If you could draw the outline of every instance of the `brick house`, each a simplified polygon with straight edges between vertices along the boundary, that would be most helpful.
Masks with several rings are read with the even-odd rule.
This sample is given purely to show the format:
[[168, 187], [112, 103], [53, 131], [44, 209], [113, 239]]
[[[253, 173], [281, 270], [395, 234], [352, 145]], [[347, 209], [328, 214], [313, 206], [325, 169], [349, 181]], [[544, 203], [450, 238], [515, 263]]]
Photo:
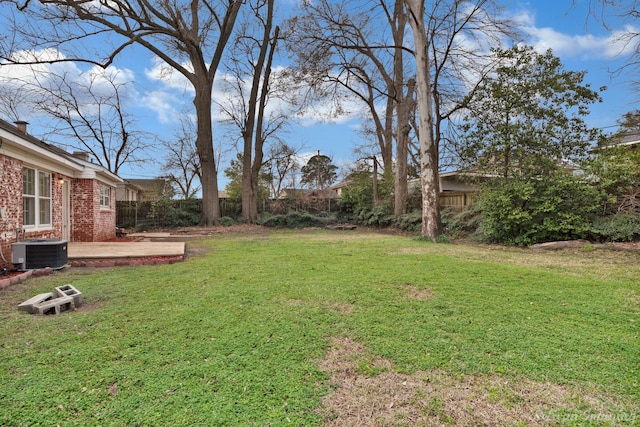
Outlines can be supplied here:
[[11, 245], [19, 240], [38, 238], [52, 238], [70, 241], [103, 241], [114, 237], [116, 224], [115, 189], [122, 179], [101, 166], [91, 162], [85, 153], [72, 154], [29, 135], [26, 122], [16, 122], [16, 126], [0, 119], [0, 256], [0, 266], [11, 267]]

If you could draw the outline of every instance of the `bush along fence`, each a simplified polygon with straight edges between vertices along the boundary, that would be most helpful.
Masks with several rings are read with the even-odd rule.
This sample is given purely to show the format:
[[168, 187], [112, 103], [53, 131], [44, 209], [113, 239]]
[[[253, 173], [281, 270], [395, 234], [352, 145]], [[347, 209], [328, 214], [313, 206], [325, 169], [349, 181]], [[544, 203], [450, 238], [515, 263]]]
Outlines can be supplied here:
[[[117, 212], [116, 223], [119, 228], [149, 229], [167, 227], [176, 227], [193, 226], [198, 224], [202, 215], [202, 199], [190, 199], [182, 200], [162, 199], [157, 201], [136, 202], [132, 201], [120, 201], [116, 202]], [[322, 199], [316, 198], [292, 199], [271, 199], [260, 202], [258, 206], [259, 213], [269, 213], [274, 215], [285, 214], [289, 212], [333, 213], [342, 212], [341, 208], [336, 199]], [[241, 218], [241, 200], [235, 199], [221, 198], [220, 203], [221, 217], [226, 217], [237, 219]]]

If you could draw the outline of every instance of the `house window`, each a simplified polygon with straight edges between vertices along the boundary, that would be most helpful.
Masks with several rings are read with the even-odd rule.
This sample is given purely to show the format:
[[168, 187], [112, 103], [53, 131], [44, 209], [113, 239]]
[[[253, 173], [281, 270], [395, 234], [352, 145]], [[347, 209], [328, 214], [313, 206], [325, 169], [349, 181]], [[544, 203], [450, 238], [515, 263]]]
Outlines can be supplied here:
[[102, 184], [100, 186], [100, 208], [103, 209], [110, 209], [110, 198], [111, 200], [110, 190], [111, 190], [109, 186]]
[[44, 172], [29, 168], [23, 168], [23, 225], [28, 227], [51, 226], [51, 173]]

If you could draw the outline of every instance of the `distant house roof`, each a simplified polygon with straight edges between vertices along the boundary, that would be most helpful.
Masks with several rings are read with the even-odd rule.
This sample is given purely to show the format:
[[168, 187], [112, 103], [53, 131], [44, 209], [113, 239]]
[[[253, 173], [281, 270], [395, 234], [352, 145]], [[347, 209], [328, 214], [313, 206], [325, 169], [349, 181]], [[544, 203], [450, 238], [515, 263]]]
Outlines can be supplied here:
[[350, 177], [348, 177], [336, 184], [335, 184], [329, 188], [337, 190], [344, 188], [346, 188], [353, 185], [354, 180]]
[[634, 131], [630, 131], [623, 135], [620, 139], [619, 145], [633, 145], [640, 144], [640, 130], [632, 130]]
[[162, 179], [157, 178], [149, 179], [138, 179], [126, 178], [126, 181], [133, 185], [135, 185], [143, 189], [147, 190], [154, 189], [159, 187], [162, 188], [166, 185], [166, 181]]
[[611, 137], [605, 144], [595, 146], [589, 151], [592, 153], [596, 153], [603, 150], [618, 146], [628, 146], [633, 148], [637, 148], [637, 146], [640, 146], [640, 130], [630, 130], [623, 134], [616, 134]]
[[130, 186], [134, 186], [142, 192], [141, 196], [144, 201], [152, 201], [157, 199], [162, 196], [173, 196], [173, 189], [167, 180], [160, 178], [153, 178], [151, 179], [126, 179]]
[[[441, 192], [454, 191], [474, 192], [480, 190], [479, 183], [485, 181], [495, 178], [496, 174], [491, 174], [483, 173], [472, 170], [463, 170], [459, 171], [444, 172], [439, 174], [439, 186]], [[420, 185], [420, 178], [415, 178], [408, 181], [410, 187]]]

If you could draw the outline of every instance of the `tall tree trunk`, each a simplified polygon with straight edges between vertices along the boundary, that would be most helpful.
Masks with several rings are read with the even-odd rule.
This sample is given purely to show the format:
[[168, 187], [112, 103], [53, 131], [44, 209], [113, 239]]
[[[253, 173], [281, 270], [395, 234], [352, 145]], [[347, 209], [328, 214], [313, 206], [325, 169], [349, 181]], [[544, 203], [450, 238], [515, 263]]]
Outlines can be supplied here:
[[396, 0], [394, 10], [395, 31], [393, 32], [394, 44], [396, 47], [394, 54], [394, 77], [395, 83], [394, 92], [396, 103], [397, 130], [396, 131], [396, 170], [394, 188], [394, 215], [396, 218], [405, 213], [406, 209], [408, 194], [408, 184], [407, 180], [408, 170], [408, 141], [410, 129], [410, 116], [409, 111], [410, 105], [404, 93], [404, 72], [403, 59], [404, 31], [406, 26], [407, 18], [404, 8], [403, 0]]
[[[267, 60], [264, 69], [264, 76], [259, 101], [256, 125], [255, 150], [255, 155], [254, 162], [252, 166], [252, 180], [254, 183], [254, 198], [250, 213], [252, 218], [252, 223], [258, 219], [258, 210], [257, 201], [259, 180], [264, 158], [264, 144], [265, 140], [264, 129], [264, 118], [270, 87], [270, 78], [272, 70], [273, 59], [280, 34], [280, 27], [276, 26], [270, 42]], [[273, 0], [269, 0], [268, 3], [270, 10], [267, 28], [269, 30], [264, 34], [267, 38], [271, 32], [271, 28], [273, 5]], [[267, 39], [264, 43], [267, 44]]]
[[218, 225], [220, 217], [220, 211], [217, 174], [213, 145], [211, 113], [212, 101], [211, 95], [212, 91], [212, 84], [206, 79], [201, 79], [198, 85], [194, 85], [196, 89], [194, 100], [194, 105], [196, 110], [197, 124], [197, 129], [196, 148], [200, 163], [201, 173], [202, 195], [203, 195], [202, 204], [203, 215], [201, 221], [201, 225], [205, 226]]
[[433, 115], [430, 70], [430, 63], [428, 53], [428, 42], [424, 20], [424, 0], [405, 0], [410, 17], [409, 21], [414, 37], [416, 63], [417, 97], [419, 116], [419, 134], [421, 173], [422, 197], [422, 224], [421, 235], [435, 241], [442, 231], [439, 202], [439, 184], [437, 147], [434, 142], [433, 133]]
[[[251, 166], [253, 158], [252, 154], [253, 150], [253, 131], [245, 130], [243, 151], [242, 182], [242, 192], [241, 196], [242, 214], [243, 222], [248, 223], [254, 222], [254, 218], [252, 218], [252, 208], [256, 203], [256, 194], [257, 184], [253, 179], [253, 175]], [[253, 130], [253, 124], [251, 124], [252, 128]]]
[[[385, 171], [393, 171], [393, 138], [394, 106], [395, 100], [389, 96], [387, 98], [387, 105], [385, 111], [385, 118], [384, 127], [381, 131], [381, 141], [384, 141], [380, 144], [382, 160], [382, 164]], [[391, 91], [387, 92], [391, 94]]]
[[[264, 115], [269, 88], [269, 81], [274, 53], [279, 35], [279, 28], [277, 25], [272, 39], [271, 34], [273, 20], [274, 0], [267, 0], [265, 4], [267, 8], [267, 16], [265, 21], [258, 59], [253, 69], [252, 87], [250, 92], [249, 105], [243, 134], [244, 142], [242, 181], [242, 212], [244, 223], [255, 223], [258, 217], [257, 201], [259, 191], [260, 171], [262, 167], [264, 138], [263, 129]], [[252, 154], [255, 150], [255, 159]]]
[[378, 207], [380, 203], [378, 188], [378, 162], [376, 156], [372, 156], [373, 164], [373, 185], [372, 183], [373, 190], [372, 188], [373, 196], [373, 205], [374, 207]]

